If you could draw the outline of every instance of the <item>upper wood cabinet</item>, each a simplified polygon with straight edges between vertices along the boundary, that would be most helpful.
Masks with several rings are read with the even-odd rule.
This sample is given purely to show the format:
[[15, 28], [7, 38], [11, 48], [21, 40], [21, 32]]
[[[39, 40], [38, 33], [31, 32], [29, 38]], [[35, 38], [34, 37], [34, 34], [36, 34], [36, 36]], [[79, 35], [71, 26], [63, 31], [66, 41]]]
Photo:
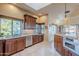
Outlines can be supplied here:
[[34, 29], [36, 25], [36, 18], [29, 15], [24, 15], [24, 29]]

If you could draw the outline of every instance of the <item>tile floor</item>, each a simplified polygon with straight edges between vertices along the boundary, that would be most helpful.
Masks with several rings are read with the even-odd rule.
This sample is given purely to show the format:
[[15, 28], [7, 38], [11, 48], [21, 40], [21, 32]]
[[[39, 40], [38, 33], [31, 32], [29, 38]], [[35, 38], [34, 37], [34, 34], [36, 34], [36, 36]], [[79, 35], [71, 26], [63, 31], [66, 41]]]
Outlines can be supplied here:
[[44, 42], [39, 43], [35, 45], [25, 49], [24, 50], [17, 53], [11, 56], [60, 56], [59, 53], [56, 52], [54, 48], [54, 44], [51, 42], [47, 43], [49, 42], [44, 41]]

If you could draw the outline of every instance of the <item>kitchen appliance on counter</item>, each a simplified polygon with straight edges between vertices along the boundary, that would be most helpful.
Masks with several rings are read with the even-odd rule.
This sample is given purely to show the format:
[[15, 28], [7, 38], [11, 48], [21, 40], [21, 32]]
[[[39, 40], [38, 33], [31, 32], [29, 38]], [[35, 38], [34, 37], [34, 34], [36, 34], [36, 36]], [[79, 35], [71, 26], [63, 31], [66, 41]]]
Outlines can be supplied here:
[[67, 49], [77, 54], [78, 56], [79, 54], [79, 40], [75, 39], [77, 38], [67, 37], [63, 37], [63, 46]]

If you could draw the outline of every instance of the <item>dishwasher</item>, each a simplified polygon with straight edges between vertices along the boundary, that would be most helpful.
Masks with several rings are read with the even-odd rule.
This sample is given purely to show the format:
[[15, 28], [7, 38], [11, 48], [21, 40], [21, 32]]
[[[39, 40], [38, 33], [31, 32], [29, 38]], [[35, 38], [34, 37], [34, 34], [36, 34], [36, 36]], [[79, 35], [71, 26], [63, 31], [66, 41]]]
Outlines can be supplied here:
[[32, 44], [32, 36], [27, 36], [26, 39], [26, 47], [33, 45]]

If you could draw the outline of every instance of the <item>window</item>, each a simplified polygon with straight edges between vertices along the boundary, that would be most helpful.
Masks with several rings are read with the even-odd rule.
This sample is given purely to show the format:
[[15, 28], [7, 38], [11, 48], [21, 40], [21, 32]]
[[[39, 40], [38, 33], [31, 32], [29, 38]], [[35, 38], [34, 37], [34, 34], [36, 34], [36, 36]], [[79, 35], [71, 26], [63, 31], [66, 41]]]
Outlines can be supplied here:
[[43, 34], [45, 31], [45, 25], [41, 25], [41, 30]]
[[43, 24], [36, 24], [36, 30], [34, 30], [38, 33], [44, 33], [45, 29], [45, 25]]
[[57, 26], [55, 25], [49, 25], [49, 33], [52, 34], [56, 34], [57, 30]]
[[21, 28], [20, 30], [21, 24], [21, 22], [17, 20], [18, 21], [13, 21], [13, 35], [16, 36], [14, 35], [19, 35], [20, 33]]
[[22, 30], [22, 26], [20, 25], [22, 25], [22, 21], [15, 19], [16, 20], [9, 18], [0, 18], [0, 37], [4, 37], [13, 36], [20, 35], [22, 31], [20, 30]]
[[1, 19], [1, 33], [3, 33], [3, 36], [11, 36], [12, 35], [11, 31], [12, 33], [11, 26], [12, 21], [8, 19], [2, 18]]
[[67, 25], [69, 26], [64, 26], [63, 31], [65, 35], [70, 36], [76, 36], [77, 32], [76, 33], [77, 29], [77, 26], [75, 25]]

